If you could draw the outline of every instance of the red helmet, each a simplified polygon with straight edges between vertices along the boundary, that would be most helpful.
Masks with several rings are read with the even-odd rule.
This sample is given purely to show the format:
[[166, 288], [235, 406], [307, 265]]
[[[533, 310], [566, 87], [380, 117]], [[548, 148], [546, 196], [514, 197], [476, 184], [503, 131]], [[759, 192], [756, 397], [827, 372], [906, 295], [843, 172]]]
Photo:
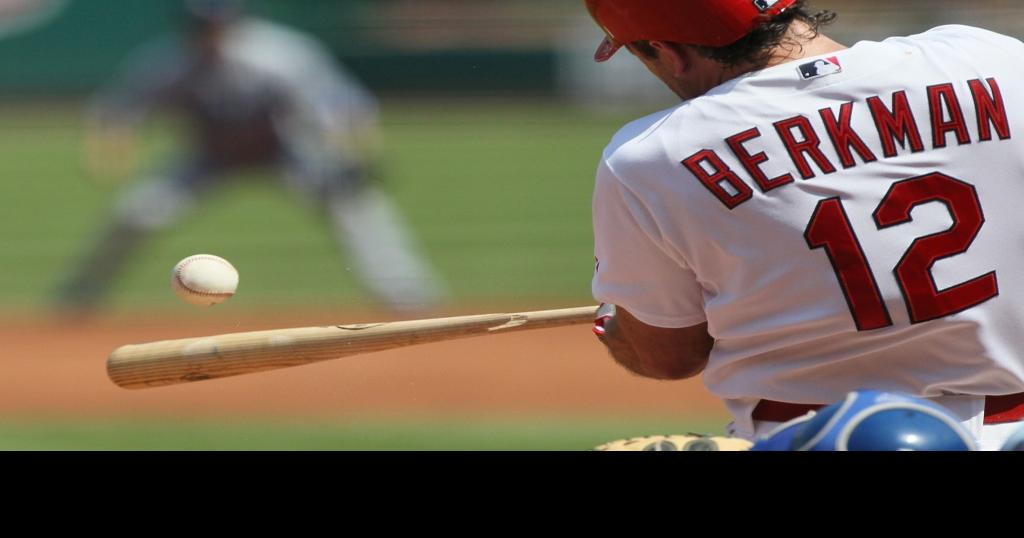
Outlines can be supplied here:
[[595, 60], [599, 62], [607, 60], [622, 46], [631, 42], [657, 40], [712, 47], [720, 47], [734, 43], [769, 18], [782, 12], [794, 4], [798, 0], [584, 0], [591, 15], [607, 35], [595, 54]]

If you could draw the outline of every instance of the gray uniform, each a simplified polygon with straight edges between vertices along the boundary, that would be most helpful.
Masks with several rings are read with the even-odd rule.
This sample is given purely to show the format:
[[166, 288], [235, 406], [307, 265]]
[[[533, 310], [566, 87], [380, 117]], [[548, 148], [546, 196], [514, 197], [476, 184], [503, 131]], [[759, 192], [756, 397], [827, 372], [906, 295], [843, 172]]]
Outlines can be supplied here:
[[100, 297], [123, 260], [145, 233], [171, 225], [207, 190], [227, 173], [251, 167], [271, 166], [279, 168], [288, 187], [317, 201], [328, 212], [339, 242], [349, 250], [356, 268], [367, 287], [383, 301], [398, 308], [427, 306], [439, 299], [441, 286], [425, 262], [416, 254], [389, 199], [366, 178], [366, 163], [359, 161], [359, 152], [338, 141], [356, 142], [377, 122], [377, 104], [373, 96], [332, 61], [328, 53], [309, 37], [268, 21], [247, 17], [228, 26], [215, 56], [199, 54], [190, 42], [166, 39], [147, 47], [131, 60], [120, 79], [97, 97], [89, 111], [94, 124], [113, 127], [136, 127], [158, 109], [170, 110], [186, 120], [188, 146], [182, 155], [161, 171], [131, 186], [119, 199], [111, 226], [62, 289], [60, 300], [65, 306], [88, 307]]

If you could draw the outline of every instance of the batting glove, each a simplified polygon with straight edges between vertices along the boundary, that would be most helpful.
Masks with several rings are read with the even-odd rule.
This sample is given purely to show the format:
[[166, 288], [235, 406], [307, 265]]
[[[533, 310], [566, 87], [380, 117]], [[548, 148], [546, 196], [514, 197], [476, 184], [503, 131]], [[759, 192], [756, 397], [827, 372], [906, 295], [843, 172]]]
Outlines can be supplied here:
[[616, 307], [612, 304], [602, 303], [596, 311], [594, 323], [592, 330], [598, 336], [604, 336], [606, 333], [608, 328], [614, 321], [616, 313]]

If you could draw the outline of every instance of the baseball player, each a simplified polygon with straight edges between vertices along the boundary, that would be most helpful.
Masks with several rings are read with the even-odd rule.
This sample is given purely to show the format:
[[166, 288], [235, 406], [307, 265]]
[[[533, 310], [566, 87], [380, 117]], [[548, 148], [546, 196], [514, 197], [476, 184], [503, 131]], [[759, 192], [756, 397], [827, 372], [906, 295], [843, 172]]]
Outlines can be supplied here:
[[967, 26], [942, 26], [918, 35], [843, 46], [819, 31], [835, 15], [813, 12], [800, 0], [584, 0], [590, 13], [606, 35], [594, 58], [600, 62], [625, 48], [683, 100], [679, 105], [628, 124], [614, 136], [600, 158], [593, 199], [596, 266], [592, 293], [604, 304], [594, 329], [619, 364], [640, 375], [665, 380], [701, 375], [707, 388], [724, 400], [733, 417], [729, 432], [749, 440], [859, 388], [902, 392], [929, 399], [951, 410], [982, 449], [997, 449], [1024, 417], [1024, 230], [1019, 223], [1019, 204], [1024, 195], [1024, 109], [1015, 97], [1024, 93], [1024, 43], [1006, 36]]
[[191, 0], [185, 3], [185, 28], [181, 36], [148, 46], [131, 61], [121, 79], [98, 96], [90, 112], [91, 127], [86, 147], [93, 169], [109, 175], [123, 174], [130, 168], [137, 128], [155, 110], [171, 110], [184, 118], [191, 137], [185, 155], [125, 191], [117, 203], [114, 215], [102, 236], [60, 290], [60, 305], [78, 310], [90, 308], [100, 299], [124, 261], [147, 235], [176, 223], [198, 199], [212, 190], [227, 174], [253, 167], [273, 167], [280, 170], [288, 188], [309, 198], [326, 212], [338, 241], [350, 251], [358, 276], [385, 303], [401, 310], [428, 307], [442, 296], [442, 287], [424, 259], [417, 255], [390, 200], [367, 177], [374, 160], [378, 105], [371, 94], [331, 60], [329, 53], [311, 38], [277, 24], [245, 15], [241, 0]]

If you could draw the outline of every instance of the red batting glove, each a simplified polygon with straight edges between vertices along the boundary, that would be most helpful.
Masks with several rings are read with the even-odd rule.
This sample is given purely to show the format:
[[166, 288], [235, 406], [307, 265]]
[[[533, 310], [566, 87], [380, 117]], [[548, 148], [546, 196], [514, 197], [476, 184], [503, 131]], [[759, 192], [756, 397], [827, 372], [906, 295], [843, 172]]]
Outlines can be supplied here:
[[606, 324], [615, 318], [616, 308], [613, 304], [602, 303], [596, 311], [594, 323], [592, 329], [595, 335], [600, 336], [604, 336], [606, 333]]

